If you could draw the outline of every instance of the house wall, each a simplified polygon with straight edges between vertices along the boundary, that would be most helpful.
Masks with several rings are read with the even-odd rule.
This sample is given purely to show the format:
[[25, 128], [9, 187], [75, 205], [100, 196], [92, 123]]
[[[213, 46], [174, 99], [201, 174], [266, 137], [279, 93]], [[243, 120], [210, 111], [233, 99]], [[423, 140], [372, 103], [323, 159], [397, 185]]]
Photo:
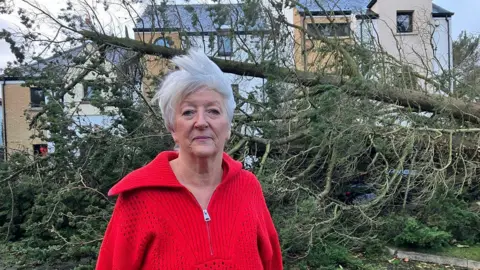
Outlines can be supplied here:
[[[189, 47], [198, 48], [202, 48], [207, 55], [230, 60], [241, 61], [247, 61], [252, 62], [252, 60], [261, 61], [262, 57], [261, 49], [265, 41], [266, 37], [262, 38], [262, 34], [253, 34], [235, 35], [233, 38], [233, 56], [217, 56], [218, 48], [217, 36], [213, 34], [181, 36], [177, 33], [164, 34], [170, 36], [173, 42], [173, 47], [185, 49]], [[226, 73], [227, 77], [232, 84], [238, 84], [240, 94], [246, 98], [249, 93], [254, 92], [256, 88], [263, 85], [264, 79]], [[162, 76], [173, 68], [169, 60], [154, 56], [146, 56], [145, 59], [147, 65], [148, 73], [154, 76]], [[144, 80], [143, 90], [148, 95], [153, 95], [159, 84], [154, 80], [148, 78]], [[152, 42], [161, 37], [160, 33], [135, 33], [136, 39], [148, 42]], [[248, 47], [248, 52], [241, 47]]]
[[[65, 95], [64, 102], [69, 104], [73, 103], [76, 105], [70, 111], [75, 114], [82, 115], [90, 116], [103, 115], [98, 108], [90, 104], [90, 102], [85, 100], [84, 93], [84, 85], [81, 83], [75, 85], [72, 91], [73, 95]], [[89, 73], [84, 78], [85, 81], [94, 81], [99, 78], [97, 74]], [[70, 75], [73, 79], [80, 72], [80, 68], [79, 70], [73, 71]], [[113, 67], [108, 63], [105, 64], [107, 70]], [[109, 79], [114, 79], [115, 77], [114, 72], [112, 72], [112, 75], [110, 75]]]
[[451, 32], [451, 18], [432, 18], [435, 26], [435, 30], [433, 35], [432, 42], [435, 57], [433, 60], [433, 69], [436, 74], [440, 74], [444, 72], [448, 72], [453, 65], [452, 41]]
[[[306, 68], [305, 54], [304, 47], [303, 37], [304, 35], [300, 29], [295, 28], [293, 32], [294, 44], [294, 61], [296, 69], [301, 70], [305, 70]], [[303, 16], [299, 14], [299, 12], [296, 8], [292, 8], [292, 12], [293, 14], [292, 18], [293, 24], [299, 26], [303, 27]]]
[[33, 153], [33, 144], [43, 144], [43, 142], [37, 138], [33, 139], [29, 138], [37, 132], [29, 129], [29, 124], [27, 119], [27, 115], [31, 117], [38, 113], [39, 108], [30, 108], [30, 88], [22, 86], [23, 81], [6, 81], [4, 88], [4, 107], [5, 111], [6, 139], [7, 154], [9, 155], [16, 151], [26, 151], [29, 153]]
[[[432, 65], [433, 51], [431, 44], [431, 38], [434, 28], [432, 18], [432, 0], [379, 0], [371, 9], [379, 15], [377, 29], [380, 40], [380, 44], [385, 51], [399, 60], [414, 67], [418, 71], [424, 73], [431, 72], [433, 67]], [[413, 33], [397, 33], [396, 26], [396, 21], [397, 11], [413, 11]]]
[[[236, 35], [233, 39], [233, 56], [217, 56], [218, 48], [217, 36], [213, 36], [213, 40], [210, 36], [190, 36], [189, 38], [192, 47], [199, 48], [203, 48], [205, 52], [208, 56], [214, 56], [221, 59], [225, 59], [242, 62], [246, 61], [251, 62], [253, 61], [248, 61], [249, 57], [253, 58], [260, 62], [261, 60], [261, 55], [262, 39], [260, 36], [252, 35]], [[239, 92], [243, 97], [247, 98], [248, 94], [255, 92], [257, 87], [263, 86], [265, 80], [260, 78], [254, 77], [235, 75], [237, 74], [226, 73], [226, 75], [231, 84], [238, 84]], [[248, 45], [245, 46], [249, 49], [249, 53], [242, 49], [243, 43]], [[261, 98], [259, 94], [256, 98]], [[247, 108], [242, 108], [245, 110], [250, 110]]]
[[[80, 117], [84, 119], [92, 118], [91, 121], [83, 121], [86, 123], [91, 122], [98, 123], [95, 119], [104, 117], [105, 112], [104, 114], [98, 108], [94, 106], [87, 100], [85, 100], [84, 91], [84, 87], [83, 83], [76, 84], [71, 91], [73, 95], [68, 94], [64, 96], [64, 103], [69, 105], [73, 103], [74, 107], [68, 108], [70, 113], [75, 116]], [[106, 61], [102, 66], [107, 70], [111, 70], [110, 74], [108, 78], [103, 77], [102, 79], [110, 80], [114, 80], [116, 76], [115, 68], [110, 62]], [[66, 80], [67, 81], [76, 79], [80, 73], [85, 70], [81, 67], [77, 67], [69, 70], [68, 77]], [[85, 81], [94, 81], [100, 79], [100, 75], [99, 75], [94, 72], [90, 72], [82, 79]], [[96, 49], [89, 45], [85, 48], [85, 51], [94, 50]], [[106, 111], [110, 112], [116, 109], [107, 107]], [[85, 63], [86, 66], [89, 63]]]
[[[89, 115], [94, 115], [99, 114], [99, 110], [92, 106], [87, 102], [83, 101], [84, 98], [83, 85], [84, 84], [80, 83], [75, 85], [71, 91], [73, 95], [68, 94], [64, 96], [64, 104], [70, 104], [74, 102], [75, 106], [70, 113], [77, 113]], [[67, 76], [70, 77], [65, 80], [69, 82], [69, 79], [74, 80], [84, 70], [80, 67], [76, 67], [69, 69]], [[82, 79], [87, 80], [94, 80], [98, 77], [92, 72], [89, 73]], [[89, 52], [90, 50], [94, 50], [91, 45], [87, 45], [85, 49], [84, 48], [85, 52]], [[89, 65], [86, 62], [85, 65]]]
[[[157, 84], [155, 78], [156, 77], [163, 75], [167, 73], [169, 69], [169, 61], [166, 59], [157, 56], [147, 55], [144, 58], [146, 68], [148, 71], [148, 75], [143, 78], [143, 85], [142, 89], [146, 97], [152, 97], [155, 91], [155, 87]], [[182, 44], [178, 32], [167, 32], [163, 33], [159, 32], [135, 32], [135, 39], [150, 44], [154, 43], [157, 39], [161, 37], [170, 38], [173, 43], [170, 48], [175, 48], [180, 49]]]
[[378, 34], [376, 30], [378, 27], [378, 19], [358, 19], [354, 18], [352, 22], [352, 29], [355, 36], [356, 42], [364, 46], [376, 46], [378, 43]]
[[[295, 29], [294, 32], [295, 45], [294, 50], [295, 65], [297, 69], [307, 71], [322, 71], [331, 73], [337, 71], [338, 63], [342, 58], [337, 52], [331, 53], [332, 49], [331, 48], [327, 49], [328, 53], [322, 52], [322, 47], [327, 46], [324, 42], [317, 40], [313, 40], [307, 37], [301, 29]], [[308, 29], [308, 23], [349, 23], [351, 31], [355, 36], [355, 28], [356, 22], [353, 16], [313, 16], [303, 17], [295, 7], [293, 10], [293, 23], [300, 26], [304, 29]], [[340, 37], [330, 38], [336, 42], [353, 43], [354, 39], [352, 35], [351, 37]]]

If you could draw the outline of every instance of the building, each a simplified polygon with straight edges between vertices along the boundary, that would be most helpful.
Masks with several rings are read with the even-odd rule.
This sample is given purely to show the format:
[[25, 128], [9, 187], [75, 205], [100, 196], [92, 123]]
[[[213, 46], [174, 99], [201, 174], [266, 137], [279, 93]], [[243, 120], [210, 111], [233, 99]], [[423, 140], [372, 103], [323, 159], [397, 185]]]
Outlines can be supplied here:
[[[49, 73], [62, 78], [64, 83], [72, 82], [84, 70], [83, 66], [88, 64], [91, 59], [96, 57], [95, 45], [87, 43], [57, 55], [31, 64], [22, 68], [22, 76], [0, 76], [0, 91], [2, 95], [2, 131], [2, 144], [6, 158], [13, 153], [20, 151], [32, 154], [44, 155], [54, 150], [54, 145], [38, 139], [38, 130], [30, 126], [31, 119], [42, 110], [44, 105], [49, 102], [47, 92], [51, 91], [28, 83], [32, 81], [41, 79], [43, 75]], [[76, 125], [87, 126], [93, 128], [97, 126], [106, 126], [110, 124], [113, 118], [106, 114], [114, 108], [107, 108], [106, 113], [91, 104], [91, 97], [100, 89], [95, 89], [95, 83], [100, 77], [94, 72], [89, 72], [81, 79], [79, 83], [74, 85], [71, 91], [63, 97], [63, 103], [69, 105], [64, 107], [72, 116]], [[108, 69], [114, 71], [116, 67], [120, 66], [127, 52], [120, 49], [110, 49], [106, 54], [106, 60], [103, 65]], [[77, 57], [83, 57], [87, 57], [86, 63], [80, 65], [75, 62]], [[112, 72], [109, 79], [114, 80], [116, 73]], [[42, 135], [49, 137], [48, 132]]]
[[[202, 48], [208, 55], [230, 60], [257, 62], [271, 56], [265, 45], [269, 42], [268, 29], [259, 11], [252, 12], [255, 16], [250, 20], [245, 20], [246, 5], [216, 5], [176, 5], [148, 6], [134, 29], [136, 40], [172, 48]], [[83, 67], [91, 61], [87, 58], [96, 58], [96, 46], [92, 43], [88, 43], [27, 66], [32, 69], [24, 72], [21, 76], [15, 77], [1, 76], [4, 107], [4, 144], [7, 156], [17, 151], [24, 151], [34, 154], [45, 154], [50, 151], [54, 151], [54, 145], [42, 141], [35, 136], [38, 131], [30, 128], [29, 119], [33, 117], [49, 102], [47, 92], [50, 90], [39, 87], [28, 87], [24, 84], [46, 72], [65, 77], [66, 82], [71, 81], [82, 73]], [[113, 118], [91, 104], [90, 100], [97, 90], [95, 82], [102, 78], [94, 72], [89, 72], [62, 100], [78, 125], [95, 127], [109, 125]], [[144, 56], [145, 71], [137, 79], [143, 83], [139, 86], [148, 99], [158, 85], [158, 82], [168, 69], [167, 60], [154, 56]], [[228, 74], [232, 87], [237, 94], [246, 98], [251, 93], [261, 95], [265, 79]], [[120, 75], [124, 62], [131, 58], [131, 52], [108, 48], [104, 68], [113, 71], [107, 80], [113, 80]], [[75, 62], [77, 57], [87, 57], [86, 63], [79, 65]], [[245, 104], [242, 108], [246, 111], [252, 111]], [[44, 134], [47, 138], [50, 134]]]
[[[191, 48], [201, 49], [209, 56], [231, 60], [254, 63], [263, 61], [271, 56], [272, 51], [265, 45], [270, 42], [269, 27], [265, 21], [260, 8], [253, 10], [254, 6], [247, 6], [243, 4], [202, 4], [182, 5], [168, 4], [166, 5], [149, 5], [137, 22], [134, 29], [135, 39], [150, 44], [185, 50]], [[148, 74], [145, 78], [143, 88], [147, 96], [151, 96], [162, 77], [169, 70], [168, 61], [157, 56], [146, 56], [145, 58]], [[235, 92], [245, 97], [250, 93], [259, 93], [265, 81], [259, 78], [240, 76], [227, 73]]]
[[3, 108], [2, 123], [2, 127], [3, 143], [5, 158], [15, 151], [24, 151], [32, 153], [39, 153], [47, 148], [47, 144], [39, 139], [31, 137], [37, 135], [35, 130], [29, 128], [28, 118], [35, 116], [41, 108], [41, 104], [45, 102], [45, 97], [41, 89], [33, 87], [23, 87], [26, 79], [21, 77], [3, 77], [0, 82], [2, 93]]
[[0, 90], [0, 162], [4, 161], [5, 160], [4, 149], [4, 140], [3, 129], [4, 131], [3, 125], [4, 121], [3, 120], [3, 86]]
[[[372, 49], [376, 55], [389, 55], [394, 57], [399, 63], [408, 65], [416, 71], [429, 77], [449, 73], [453, 65], [451, 26], [453, 13], [444, 9], [428, 0], [326, 0], [321, 2], [322, 6], [318, 6], [318, 1], [312, 0], [301, 0], [300, 4], [289, 9], [286, 17], [294, 24], [316, 32], [325, 37], [363, 45]], [[320, 52], [324, 42], [316, 40], [298, 29], [294, 29], [295, 43], [295, 56], [296, 68], [304, 70], [318, 70], [319, 67], [323, 68], [339, 60], [338, 56], [322, 55]]]

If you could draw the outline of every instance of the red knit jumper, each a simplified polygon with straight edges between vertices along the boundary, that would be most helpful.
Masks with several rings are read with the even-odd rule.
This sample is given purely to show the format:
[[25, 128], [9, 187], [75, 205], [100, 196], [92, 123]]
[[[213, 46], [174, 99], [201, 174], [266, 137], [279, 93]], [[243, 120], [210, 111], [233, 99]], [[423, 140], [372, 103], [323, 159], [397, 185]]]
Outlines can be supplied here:
[[261, 187], [256, 177], [251, 173], [242, 169], [242, 164], [223, 153], [223, 166], [224, 172], [222, 181], [213, 193], [207, 209], [203, 209], [192, 194], [177, 180], [168, 162], [178, 157], [178, 153], [168, 151], [160, 153], [151, 163], [130, 173], [109, 191], [109, 195], [119, 195], [112, 217], [109, 223], [101, 246], [96, 269], [132, 270], [137, 269], [159, 269], [164, 270], [193, 269], [197, 270], [226, 269], [251, 270], [262, 269], [283, 270], [281, 251], [278, 236], [265, 202]]

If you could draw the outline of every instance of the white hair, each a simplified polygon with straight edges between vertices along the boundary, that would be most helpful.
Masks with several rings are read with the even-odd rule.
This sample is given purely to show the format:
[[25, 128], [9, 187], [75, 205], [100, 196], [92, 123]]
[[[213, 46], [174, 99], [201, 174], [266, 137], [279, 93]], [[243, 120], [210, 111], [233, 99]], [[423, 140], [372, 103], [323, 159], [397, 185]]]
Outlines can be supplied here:
[[225, 75], [216, 64], [207, 57], [203, 52], [195, 50], [189, 50], [187, 55], [173, 57], [172, 61], [179, 69], [168, 74], [159, 87], [155, 95], [154, 100], [158, 102], [166, 126], [169, 130], [173, 130], [173, 126], [176, 106], [188, 95], [202, 88], [207, 88], [217, 92], [223, 97], [228, 119], [231, 123], [236, 105], [232, 89], [230, 84]]

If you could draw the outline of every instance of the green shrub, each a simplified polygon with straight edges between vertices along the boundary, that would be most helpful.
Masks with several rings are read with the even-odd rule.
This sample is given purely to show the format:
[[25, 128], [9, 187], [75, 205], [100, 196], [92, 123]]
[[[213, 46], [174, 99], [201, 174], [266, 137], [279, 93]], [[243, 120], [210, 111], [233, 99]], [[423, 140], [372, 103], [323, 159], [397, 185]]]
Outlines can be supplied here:
[[471, 245], [480, 242], [480, 214], [471, 211], [467, 202], [452, 196], [432, 200], [425, 208], [422, 212], [422, 218], [429, 227], [437, 227], [442, 230], [451, 233], [455, 240]]
[[334, 270], [339, 269], [339, 265], [344, 269], [363, 269], [362, 261], [352, 256], [352, 255], [347, 248], [336, 244], [318, 243], [313, 246], [307, 256], [299, 265], [300, 269], [317, 269]]
[[428, 227], [412, 217], [408, 217], [405, 221], [405, 226], [401, 233], [393, 238], [394, 243], [398, 246], [402, 246], [418, 248], [427, 248], [438, 249], [444, 246], [447, 246], [452, 237], [450, 233], [440, 230], [435, 227]]
[[365, 241], [362, 248], [365, 256], [368, 258], [376, 258], [383, 255], [386, 252], [385, 247], [385, 242], [379, 239], [367, 239], [369, 240]]

